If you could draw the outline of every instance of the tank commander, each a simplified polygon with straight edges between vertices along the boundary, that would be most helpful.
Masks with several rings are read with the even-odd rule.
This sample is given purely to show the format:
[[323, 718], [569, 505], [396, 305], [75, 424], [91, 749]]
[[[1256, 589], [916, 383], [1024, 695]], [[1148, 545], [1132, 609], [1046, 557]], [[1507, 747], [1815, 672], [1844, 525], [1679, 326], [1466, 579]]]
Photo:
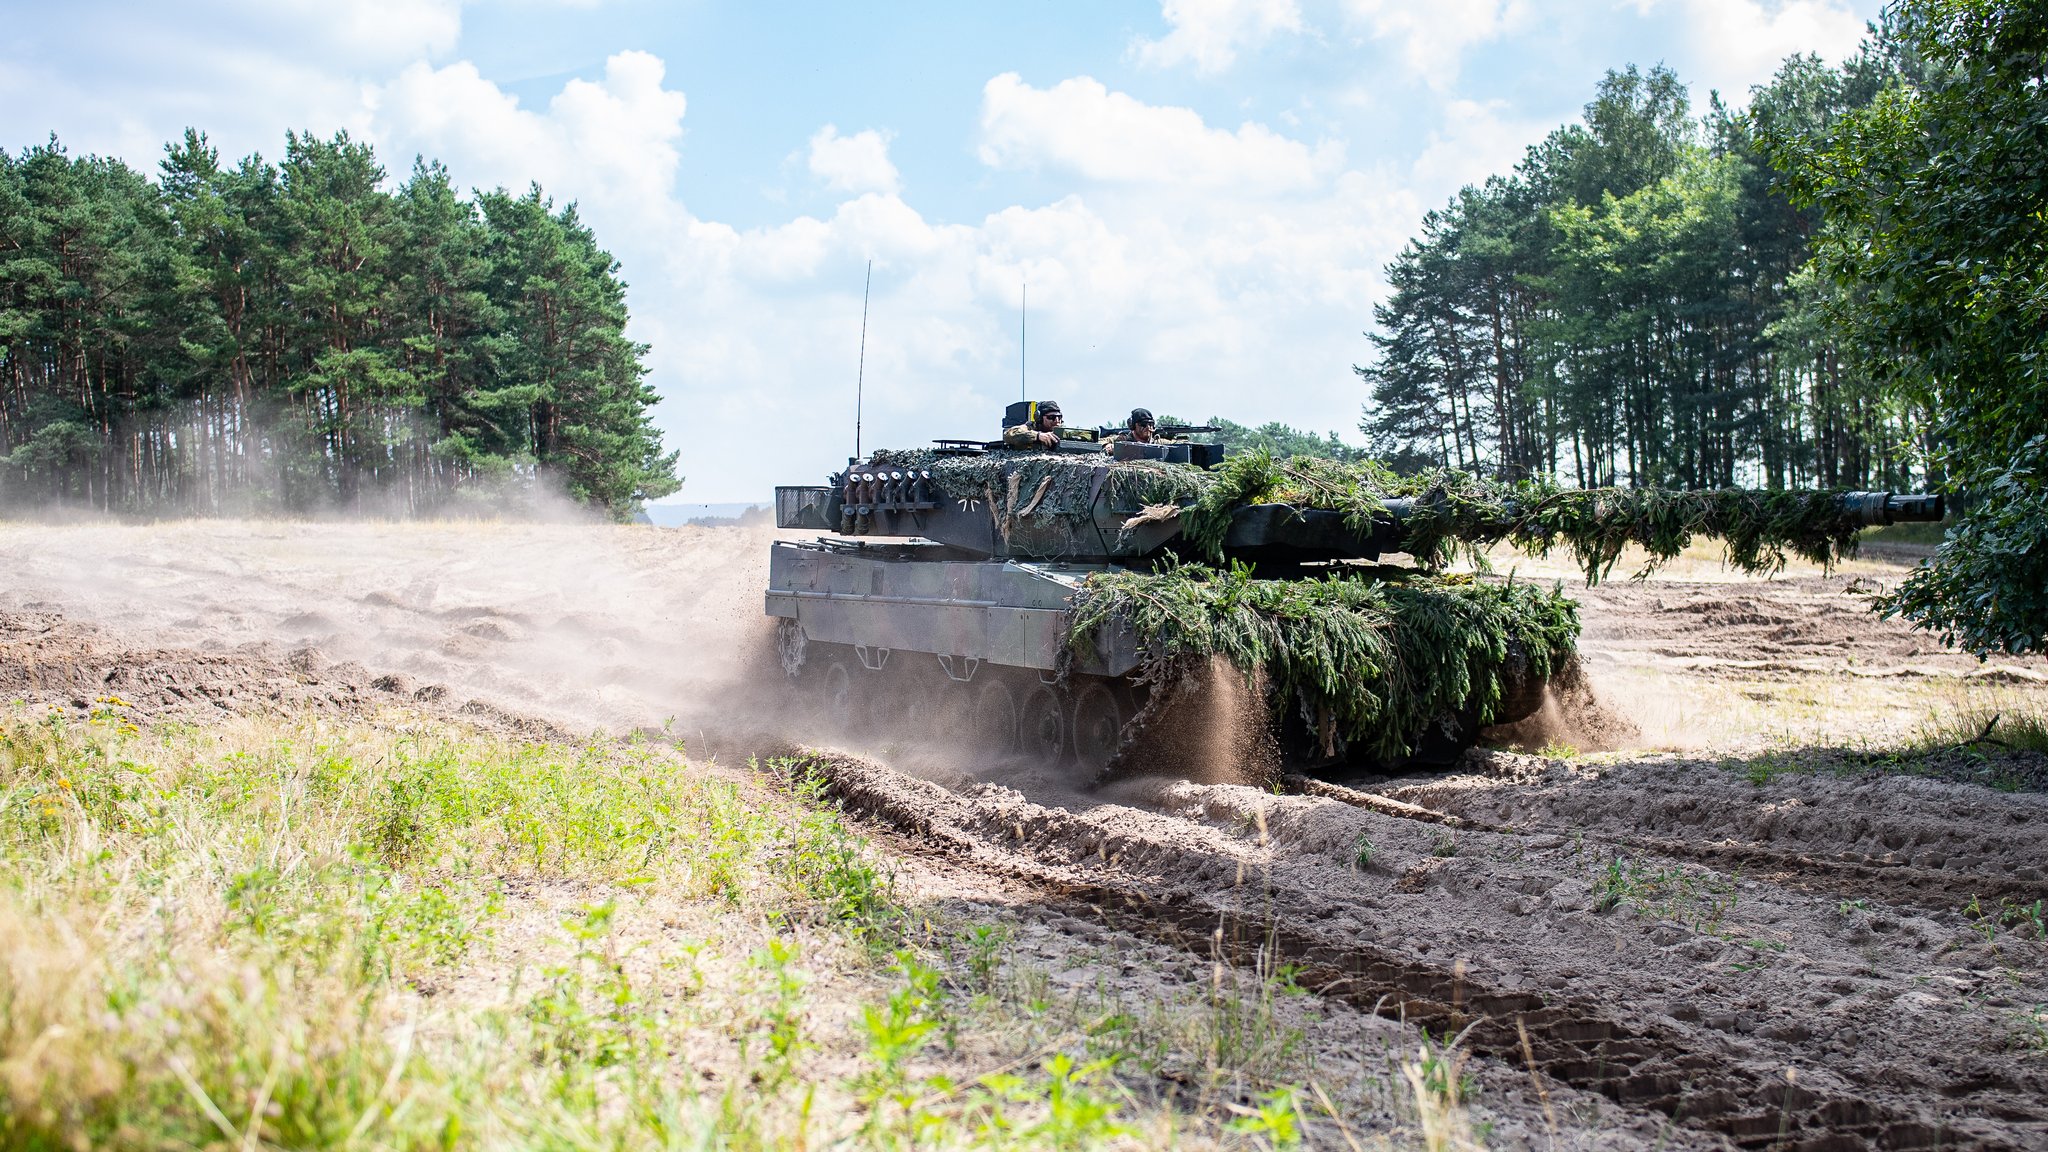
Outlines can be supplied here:
[[1005, 446], [1011, 448], [1058, 448], [1061, 440], [1059, 431], [1063, 426], [1063, 417], [1058, 402], [1046, 401], [1035, 405], [1035, 420], [1005, 429], [1002, 438]]

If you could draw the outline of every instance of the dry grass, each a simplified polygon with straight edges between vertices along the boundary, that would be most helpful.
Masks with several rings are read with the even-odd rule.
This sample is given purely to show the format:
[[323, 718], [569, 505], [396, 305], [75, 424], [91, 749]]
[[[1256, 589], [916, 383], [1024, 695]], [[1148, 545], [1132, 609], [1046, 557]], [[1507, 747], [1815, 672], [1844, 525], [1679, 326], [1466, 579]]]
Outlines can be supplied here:
[[[810, 791], [800, 762], [720, 773], [658, 745], [519, 745], [411, 717], [342, 725], [315, 718], [236, 720], [217, 728], [139, 727], [110, 699], [85, 726], [17, 705], [0, 724], [0, 1148], [465, 1148], [1293, 1146], [1316, 1124], [1337, 1131], [1296, 1079], [1304, 1071], [1284, 973], [1228, 971], [1109, 1021], [1090, 990], [1052, 988], [1046, 969], [1014, 958], [1006, 922], [919, 911], [901, 899], [885, 861]], [[1402, 1107], [1433, 1133], [1463, 1123], [1461, 1103], [1438, 1094]], [[1373, 1143], [1404, 1147], [1422, 1131], [1392, 1124]]]
[[1867, 751], [1956, 743], [1976, 735], [1975, 730], [1951, 739], [1936, 739], [1975, 720], [1979, 729], [1991, 715], [2002, 715], [2001, 729], [2018, 717], [2048, 714], [2048, 684], [2010, 683], [1987, 677], [1943, 675], [1877, 677], [1844, 672], [1802, 671], [1772, 675], [1706, 677], [1691, 672], [1640, 666], [1604, 666], [1593, 677], [1602, 703], [1623, 713], [1640, 728], [1639, 748], [1740, 753], [1785, 747], [1828, 746]]
[[[1922, 546], [1915, 541], [1865, 533], [1866, 550], [1829, 568], [1792, 555], [1776, 578], [1795, 578], [1834, 574], [1892, 579], [1903, 574], [1902, 559], [1917, 559]], [[1651, 582], [1745, 583], [1759, 579], [1727, 564], [1726, 548], [1718, 539], [1696, 537], [1674, 558], [1662, 564], [1647, 579]], [[1482, 552], [1485, 566], [1502, 573], [1512, 570], [1522, 579], [1562, 579], [1568, 586], [1584, 581], [1584, 573], [1562, 549], [1543, 557], [1527, 554], [1507, 544], [1498, 544]], [[1616, 580], [1642, 570], [1650, 559], [1648, 551], [1630, 544], [1621, 553], [1613, 569]], [[1452, 570], [1468, 570], [1472, 564], [1461, 560]]]
[[1916, 735], [1916, 744], [1925, 749], [1974, 748], [2048, 754], [2048, 707], [2029, 697], [1994, 699], [1932, 715]]

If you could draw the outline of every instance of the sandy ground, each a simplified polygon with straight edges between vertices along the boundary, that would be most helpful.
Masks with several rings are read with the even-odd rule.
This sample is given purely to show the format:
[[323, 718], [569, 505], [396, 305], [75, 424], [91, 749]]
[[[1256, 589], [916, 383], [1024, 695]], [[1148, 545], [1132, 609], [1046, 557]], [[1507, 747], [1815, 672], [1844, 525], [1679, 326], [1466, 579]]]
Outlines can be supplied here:
[[[1874, 553], [1833, 575], [1797, 568], [1770, 582], [1730, 577], [1703, 551], [1650, 581], [1583, 588], [1586, 670], [1626, 748], [1580, 756], [1595, 740], [1560, 726], [1544, 756], [1482, 751], [1445, 776], [1356, 781], [1311, 795], [1148, 777], [1092, 790], [1055, 771], [900, 742], [830, 753], [825, 763], [839, 795], [947, 899], [1034, 904], [1032, 944], [1111, 984], [1130, 973], [1092, 968], [1130, 939], [1172, 955], [1294, 962], [1326, 1011], [1314, 1041], [1326, 1066], [1385, 1051], [1389, 1027], [1465, 1033], [1499, 1146], [1579, 1145], [1846, 1148], [2048, 1147], [2048, 949], [2038, 925], [2048, 886], [2048, 806], [2041, 760], [1974, 746], [1903, 764], [1883, 754], [1944, 715], [2048, 707], [2041, 660], [1977, 661], [1867, 612], [1867, 594], [1901, 578], [1911, 555]], [[83, 710], [112, 695], [148, 714], [191, 717], [281, 703], [349, 710], [402, 701], [510, 727], [667, 731], [722, 760], [813, 734], [764, 661], [768, 631], [758, 610], [767, 532], [491, 525], [210, 524], [135, 527], [0, 526], [0, 695]], [[1562, 564], [1513, 559], [1518, 578], [1570, 575]]]

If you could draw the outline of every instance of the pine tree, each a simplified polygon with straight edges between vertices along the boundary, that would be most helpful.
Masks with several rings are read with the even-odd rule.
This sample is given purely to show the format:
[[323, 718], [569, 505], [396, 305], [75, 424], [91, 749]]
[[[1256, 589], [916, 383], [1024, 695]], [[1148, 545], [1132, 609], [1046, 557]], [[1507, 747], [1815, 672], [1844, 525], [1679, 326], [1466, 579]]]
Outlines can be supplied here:
[[407, 181], [391, 190], [372, 149], [346, 135], [289, 134], [281, 165], [253, 155], [228, 168], [199, 131], [167, 146], [155, 184], [110, 158], [71, 159], [56, 141], [0, 158], [0, 495], [11, 501], [72, 501], [124, 512], [294, 512], [333, 507], [380, 514], [437, 511], [473, 492], [501, 495], [546, 471], [574, 495], [623, 517], [640, 501], [675, 490], [675, 454], [664, 454], [647, 414], [657, 398], [645, 382], [644, 347], [624, 338], [627, 310], [615, 263], [569, 208], [555, 214], [541, 194], [459, 196], [442, 167], [418, 159]]

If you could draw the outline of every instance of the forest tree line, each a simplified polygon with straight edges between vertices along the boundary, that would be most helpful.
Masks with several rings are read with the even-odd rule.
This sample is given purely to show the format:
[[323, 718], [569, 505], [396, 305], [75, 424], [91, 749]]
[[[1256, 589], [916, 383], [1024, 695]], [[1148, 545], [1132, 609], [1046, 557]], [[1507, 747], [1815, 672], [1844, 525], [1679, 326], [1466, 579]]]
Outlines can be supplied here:
[[621, 516], [680, 483], [648, 415], [657, 397], [645, 381], [644, 348], [624, 337], [627, 311], [616, 264], [570, 206], [557, 210], [538, 188], [459, 195], [443, 166], [417, 161], [406, 180], [391, 187], [370, 145], [291, 133], [278, 165], [253, 155], [226, 166], [200, 132], [169, 146], [154, 181], [115, 158], [70, 156], [57, 140], [0, 158], [0, 502], [10, 506], [62, 503], [130, 514], [293, 513], [332, 509], [385, 515], [443, 511], [515, 497], [540, 483]]
[[1695, 118], [1686, 86], [1666, 67], [1609, 72], [1579, 122], [1554, 130], [1511, 172], [1467, 188], [1422, 221], [1420, 233], [1387, 268], [1391, 296], [1375, 310], [1374, 359], [1359, 370], [1371, 387], [1363, 428], [1375, 450], [1397, 462], [1464, 468], [1510, 478], [1554, 472], [1582, 486], [1916, 487], [1925, 482], [1925, 422], [1914, 406], [1883, 394], [1854, 349], [1845, 349], [1819, 318], [1830, 287], [1808, 269], [1820, 212], [1797, 205], [1758, 147], [1760, 130], [1820, 133], [1844, 112], [1868, 104], [1896, 72], [1875, 46], [1836, 70], [1797, 56], [1737, 114], [1716, 98]]
[[1974, 651], [2041, 652], [2048, 639], [2048, 38], [2038, 7], [2001, 0], [1889, 0], [1860, 53], [1836, 69], [1796, 56], [1736, 114], [1715, 98], [1694, 118], [1686, 89], [1668, 69], [1611, 71], [1578, 122], [1553, 131], [1510, 173], [1467, 188], [1423, 221], [1420, 233], [1387, 269], [1393, 292], [1377, 310], [1363, 432], [1398, 465], [1458, 467], [1511, 479], [1551, 472], [1581, 486], [1936, 488], [1968, 499], [1937, 553], [1878, 604]]

